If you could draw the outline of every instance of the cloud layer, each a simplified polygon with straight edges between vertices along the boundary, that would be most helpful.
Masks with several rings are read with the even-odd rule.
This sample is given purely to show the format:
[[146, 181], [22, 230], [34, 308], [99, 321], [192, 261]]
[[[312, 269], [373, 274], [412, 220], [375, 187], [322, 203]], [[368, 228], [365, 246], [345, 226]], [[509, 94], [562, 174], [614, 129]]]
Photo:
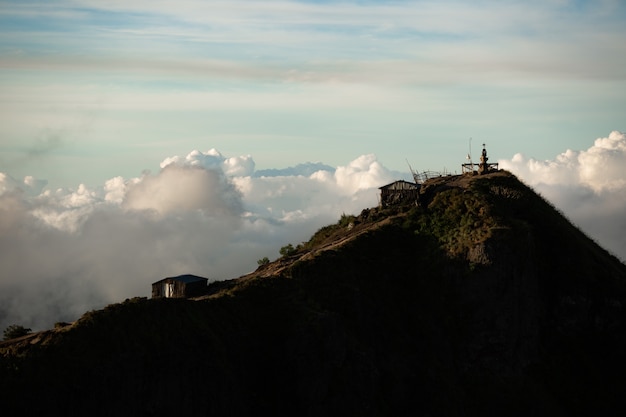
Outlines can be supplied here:
[[[20, 182], [7, 174], [0, 175], [0, 329], [15, 322], [34, 328], [50, 327], [56, 321], [74, 319], [85, 311], [133, 296], [149, 296], [151, 283], [164, 277], [184, 273], [198, 274], [214, 280], [234, 278], [256, 268], [256, 260], [266, 256], [275, 259], [281, 246], [306, 240], [318, 227], [336, 221], [342, 213], [358, 213], [361, 209], [377, 204], [377, 187], [393, 180], [393, 175], [380, 164], [373, 155], [364, 155], [345, 165], [332, 170], [321, 164], [304, 164], [285, 170], [266, 170], [264, 175], [256, 176], [252, 156], [226, 157], [214, 149], [204, 152], [194, 151], [185, 156], [173, 156], [164, 160], [158, 173], [148, 173], [136, 178], [114, 177], [95, 190], [80, 184], [76, 189], [43, 190], [45, 182], [29, 177]], [[324, 168], [311, 173], [311, 167]]]
[[626, 134], [614, 130], [608, 137], [598, 138], [590, 148], [580, 151], [568, 150], [551, 160], [539, 161], [516, 153], [511, 160], [499, 160], [500, 166], [514, 173], [564, 212], [566, 216], [584, 231], [623, 261], [626, 260]]
[[[74, 189], [46, 190], [46, 181], [29, 177], [19, 180], [0, 172], [0, 329], [16, 322], [35, 329], [51, 327], [55, 321], [74, 320], [85, 311], [130, 297], [149, 295], [151, 283], [167, 276], [190, 273], [216, 280], [235, 278], [256, 268], [257, 259], [278, 257], [279, 248], [289, 243], [297, 244], [307, 239], [321, 226], [337, 221], [342, 213], [357, 213], [378, 203], [378, 187], [399, 178], [397, 174], [382, 166], [373, 154], [363, 155], [335, 168], [319, 163], [307, 163], [284, 169], [256, 170], [251, 155], [228, 157], [212, 149], [206, 152], [194, 151], [185, 156], [170, 156], [161, 162], [159, 171], [132, 178], [115, 177], [94, 189], [81, 185]], [[568, 150], [550, 160], [541, 161], [516, 154], [509, 160], [499, 160], [500, 167], [513, 172], [543, 195], [593, 238], [624, 261], [626, 254], [626, 134], [615, 131], [607, 137], [598, 139], [585, 151]]]

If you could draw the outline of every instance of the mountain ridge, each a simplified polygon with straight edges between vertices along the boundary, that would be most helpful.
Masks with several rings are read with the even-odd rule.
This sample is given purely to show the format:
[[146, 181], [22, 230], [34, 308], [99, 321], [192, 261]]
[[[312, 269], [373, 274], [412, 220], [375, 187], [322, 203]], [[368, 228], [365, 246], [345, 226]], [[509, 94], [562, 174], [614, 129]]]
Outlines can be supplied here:
[[371, 415], [561, 415], [618, 414], [626, 404], [621, 394], [626, 386], [621, 376], [626, 369], [626, 266], [592, 241], [532, 190], [509, 173], [503, 171], [483, 176], [453, 176], [431, 179], [421, 186], [419, 204], [364, 209], [358, 216], [342, 216], [337, 224], [323, 227], [292, 253], [237, 279], [211, 284], [206, 295], [193, 300], [133, 299], [85, 314], [77, 322], [0, 346], [0, 389], [7, 394], [7, 410], [18, 410], [25, 404], [42, 415], [173, 415], [234, 415], [265, 414], [330, 415], [348, 414]]

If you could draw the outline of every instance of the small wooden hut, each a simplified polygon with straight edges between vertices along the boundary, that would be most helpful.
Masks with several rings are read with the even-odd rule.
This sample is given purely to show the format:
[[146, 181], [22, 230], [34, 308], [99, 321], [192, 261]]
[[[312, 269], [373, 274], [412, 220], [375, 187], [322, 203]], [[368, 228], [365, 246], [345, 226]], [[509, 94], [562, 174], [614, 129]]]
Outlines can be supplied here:
[[158, 298], [162, 297], [167, 298], [184, 298], [202, 295], [206, 291], [208, 279], [193, 275], [187, 274], [174, 277], [168, 277], [156, 282], [152, 284], [152, 298]]
[[387, 207], [392, 205], [405, 204], [417, 204], [419, 201], [419, 195], [420, 185], [402, 180], [399, 180], [381, 187], [379, 187], [380, 191], [380, 203], [382, 207]]

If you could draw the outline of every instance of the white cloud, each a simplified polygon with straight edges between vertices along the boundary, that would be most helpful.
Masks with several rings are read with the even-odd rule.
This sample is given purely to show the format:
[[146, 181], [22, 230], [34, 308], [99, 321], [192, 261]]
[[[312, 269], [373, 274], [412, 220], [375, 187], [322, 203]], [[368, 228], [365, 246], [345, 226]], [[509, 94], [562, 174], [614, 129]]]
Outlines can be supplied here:
[[602, 138], [596, 139], [594, 146], [585, 151], [580, 153], [578, 160], [580, 164], [580, 174], [581, 182], [587, 185], [597, 192], [618, 192], [626, 190], [626, 134], [614, 130], [607, 138]]
[[56, 229], [69, 232], [77, 232], [81, 226], [91, 214], [96, 206], [100, 203], [100, 199], [95, 192], [88, 189], [85, 185], [81, 184], [77, 190], [59, 190], [55, 193], [48, 191], [43, 193], [31, 202], [34, 207], [29, 211], [33, 217], [40, 220], [45, 224]]
[[[106, 181], [104, 187], [105, 197], [105, 201], [119, 204], [123, 202], [127, 189], [127, 183], [122, 176], [118, 176], [113, 178]], [[132, 183], [135, 183], [139, 181], [139, 179], [135, 179]]]
[[335, 173], [336, 184], [341, 187], [350, 190], [359, 190], [377, 187], [389, 179], [389, 173], [376, 159], [374, 154], [360, 156], [345, 167], [338, 167]]
[[166, 158], [160, 165], [162, 169], [173, 164], [179, 166], [201, 167], [207, 169], [219, 170], [229, 177], [240, 176], [250, 176], [254, 171], [255, 165], [254, 161], [250, 155], [225, 158], [220, 152], [213, 148], [206, 152], [195, 150], [191, 152], [185, 157], [176, 156]]
[[626, 134], [614, 130], [606, 138], [598, 138], [590, 148], [580, 151], [568, 150], [551, 160], [540, 161], [517, 154], [510, 160], [499, 160], [500, 167], [511, 171], [537, 190], [563, 212], [585, 232], [622, 260], [626, 260]]
[[202, 211], [205, 216], [216, 216], [239, 215], [241, 211], [241, 204], [240, 197], [237, 191], [224, 177], [223, 172], [198, 166], [178, 166], [174, 164], [169, 164], [163, 168], [158, 175], [146, 175], [140, 180], [128, 187], [123, 203], [123, 208], [137, 210], [151, 210], [161, 215], [165, 215], [173, 213], [183, 213], [196, 210]]
[[250, 155], [227, 157], [212, 149], [205, 152], [194, 151], [185, 156], [172, 156], [163, 161], [159, 172], [128, 179], [118, 176], [106, 181], [102, 187], [91, 189], [83, 185], [75, 189], [46, 190], [28, 194], [23, 189], [39, 190], [43, 183], [30, 177], [21, 182], [5, 174], [0, 175], [0, 318], [0, 327], [16, 322], [34, 328], [50, 327], [54, 321], [74, 319], [86, 310], [137, 295], [148, 295], [151, 283], [166, 276], [184, 273], [195, 273], [214, 280], [234, 278], [256, 268], [256, 260], [266, 256], [275, 259], [281, 246], [306, 240], [321, 226], [337, 221], [341, 213], [358, 213], [363, 209], [377, 204], [377, 187], [393, 179], [391, 174], [371, 155], [362, 156], [332, 171], [324, 164], [304, 164], [284, 170], [267, 170], [272, 176], [254, 176], [254, 159]]

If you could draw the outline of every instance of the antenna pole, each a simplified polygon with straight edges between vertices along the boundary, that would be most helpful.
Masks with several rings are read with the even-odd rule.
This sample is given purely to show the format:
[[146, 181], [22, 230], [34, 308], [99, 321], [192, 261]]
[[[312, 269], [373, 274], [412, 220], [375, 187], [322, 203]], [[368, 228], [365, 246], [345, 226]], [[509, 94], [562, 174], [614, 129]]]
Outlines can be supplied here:
[[406, 160], [407, 164], [409, 167], [411, 173], [413, 177], [415, 183], [418, 184], [419, 184], [419, 179], [417, 174], [412, 168], [407, 158]]
[[466, 159], [470, 162], [466, 164], [463, 164], [462, 169], [463, 167], [463, 173], [468, 172], [467, 170], [469, 167], [469, 172], [473, 172], [474, 171], [474, 167], [471, 154], [471, 145], [472, 139], [470, 136], [469, 141], [469, 152]]

